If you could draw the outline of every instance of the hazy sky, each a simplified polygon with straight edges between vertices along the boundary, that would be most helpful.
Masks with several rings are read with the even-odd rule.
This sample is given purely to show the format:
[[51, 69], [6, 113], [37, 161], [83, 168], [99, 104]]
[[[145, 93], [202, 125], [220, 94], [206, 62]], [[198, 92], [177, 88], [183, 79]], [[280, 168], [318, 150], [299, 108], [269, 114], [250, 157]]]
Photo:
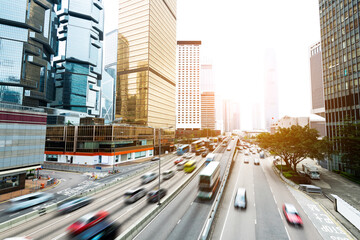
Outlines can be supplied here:
[[[202, 56], [212, 59], [217, 90], [222, 96], [231, 98], [241, 103], [241, 125], [243, 129], [251, 129], [252, 115], [252, 104], [257, 101], [263, 104], [264, 56], [266, 49], [273, 49], [276, 55], [276, 62], [279, 90], [279, 99], [280, 117], [284, 115], [302, 115], [310, 113], [311, 105], [309, 55], [309, 47], [320, 40], [320, 32], [318, 12], [318, 0], [310, 0], [297, 1], [289, 0], [259, 0], [255, 1], [243, 0], [177, 0], [177, 40], [202, 40]], [[105, 33], [117, 27], [116, 11], [117, 5], [116, 0], [105, 0]]]

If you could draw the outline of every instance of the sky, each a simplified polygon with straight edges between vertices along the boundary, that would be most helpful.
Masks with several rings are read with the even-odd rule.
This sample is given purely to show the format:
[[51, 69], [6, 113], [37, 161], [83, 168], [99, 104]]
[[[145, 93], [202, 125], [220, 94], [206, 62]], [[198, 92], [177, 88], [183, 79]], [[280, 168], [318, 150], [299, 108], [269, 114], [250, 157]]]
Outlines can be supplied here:
[[[279, 92], [279, 107], [280, 117], [287, 115], [298, 116], [311, 114], [311, 103], [309, 47], [320, 40], [320, 30], [318, 6], [318, 0], [305, 0], [301, 1], [287, 0], [259, 0], [255, 1], [243, 0], [177, 0], [177, 40], [202, 40], [202, 58], [210, 59], [213, 65], [216, 90], [223, 98], [229, 98], [240, 103], [241, 129], [252, 129], [252, 107], [258, 101], [262, 107], [264, 101], [263, 97], [265, 74], [264, 70], [265, 64], [264, 56], [266, 51], [274, 51], [276, 58], [276, 70]], [[117, 28], [117, 0], [105, 0], [105, 33]]]

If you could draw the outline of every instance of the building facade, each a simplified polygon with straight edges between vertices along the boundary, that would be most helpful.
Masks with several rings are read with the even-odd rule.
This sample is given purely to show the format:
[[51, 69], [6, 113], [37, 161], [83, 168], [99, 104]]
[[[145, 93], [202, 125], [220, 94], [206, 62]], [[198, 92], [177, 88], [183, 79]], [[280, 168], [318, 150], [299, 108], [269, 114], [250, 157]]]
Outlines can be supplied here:
[[56, 32], [57, 18], [53, 9], [54, 4], [58, 1], [47, 0], [39, 1], [31, 0], [27, 1], [24, 0], [20, 1], [2, 1], [0, 11], [0, 102], [6, 102], [35, 107], [42, 106], [46, 106], [54, 99], [54, 70], [51, 64], [51, 60], [57, 49]]
[[170, 0], [159, 1], [153, 0], [147, 1], [139, 0], [131, 1], [119, 0], [119, 14], [117, 46], [118, 46], [117, 57], [116, 101], [115, 118], [123, 123], [134, 124], [155, 127], [153, 128], [175, 127], [175, 94], [176, 78], [175, 74], [176, 66], [176, 0]]
[[[359, 32], [359, 1], [330, 1], [319, 0], [319, 7], [321, 36], [322, 70], [325, 106], [325, 112], [327, 136], [331, 139], [336, 139], [339, 135], [339, 127], [343, 124], [346, 119], [351, 119], [354, 121], [360, 121], [359, 89], [360, 53], [359, 40], [360, 42]], [[336, 155], [330, 163], [329, 169], [344, 170], [344, 165], [342, 164], [340, 155]], [[334, 149], [341, 152], [340, 145], [337, 141], [334, 145]]]
[[[86, 119], [80, 126], [47, 126], [46, 137], [45, 161], [71, 164], [92, 165], [115, 165], [122, 162], [131, 161], [154, 156], [154, 150], [154, 129], [149, 127], [118, 125], [109, 125], [97, 124], [97, 119]], [[161, 135], [159, 138], [159, 131], [156, 132], [155, 145], [155, 150], [158, 149], [160, 139], [162, 152], [172, 150], [174, 142], [174, 132], [169, 130], [161, 130]], [[155, 151], [156, 155], [159, 151]]]
[[325, 104], [323, 90], [324, 92], [322, 74], [321, 51], [321, 46], [320, 42], [318, 42], [310, 47], [310, 63], [311, 85], [312, 107], [312, 113], [318, 115], [322, 117], [325, 117]]
[[27, 107], [11, 104], [0, 103], [0, 194], [19, 190], [25, 188], [25, 178], [27, 171], [41, 168], [41, 164], [43, 163], [45, 146], [46, 124], [47, 115], [43, 109]]
[[275, 53], [271, 50], [267, 50], [265, 58], [265, 83], [264, 104], [264, 108], [265, 128], [270, 132], [270, 126], [278, 120], [279, 116], [278, 90], [278, 85], [276, 69], [276, 64]]
[[58, 53], [54, 60], [56, 67], [55, 83], [56, 93], [55, 101], [52, 103], [52, 107], [83, 112], [95, 116], [100, 116], [100, 81], [102, 78], [102, 51], [104, 11], [103, 9], [102, 0], [60, 0], [56, 13], [59, 19], [59, 27], [57, 31], [58, 37]]
[[201, 113], [201, 103], [200, 80], [200, 63], [201, 45], [201, 41], [177, 41], [177, 81], [176, 118], [176, 129], [192, 129], [194, 130], [201, 129], [202, 125], [201, 120], [202, 120]]
[[232, 131], [240, 129], [240, 104], [229, 99], [224, 99], [223, 102], [223, 113], [224, 131], [227, 132], [232, 132]]
[[215, 110], [215, 93], [213, 92], [202, 92], [201, 95], [201, 129], [210, 129], [215, 130], [215, 117], [216, 119]]

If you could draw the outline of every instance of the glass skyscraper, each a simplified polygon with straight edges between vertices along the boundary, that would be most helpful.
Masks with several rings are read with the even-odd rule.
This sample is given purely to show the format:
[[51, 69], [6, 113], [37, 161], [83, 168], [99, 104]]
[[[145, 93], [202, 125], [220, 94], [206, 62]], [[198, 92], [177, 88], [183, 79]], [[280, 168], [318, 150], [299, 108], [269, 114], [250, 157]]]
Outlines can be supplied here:
[[116, 118], [126, 123], [143, 125], [154, 127], [175, 127], [175, 89], [176, 81], [175, 77], [176, 63], [176, 0], [165, 0], [161, 1], [151, 0], [147, 1], [143, 0], [119, 0], [118, 43], [116, 98]]
[[0, 102], [6, 102], [29, 106], [45, 106], [53, 100], [54, 94], [54, 82], [53, 77], [54, 73], [51, 65], [51, 61], [56, 49], [56, 29], [57, 19], [53, 7], [57, 0], [46, 0], [40, 1], [28, 0], [19, 0], [15, 1], [1, 1], [0, 14]]
[[[356, 121], [360, 120], [359, 90], [360, 66], [360, 54], [359, 19], [360, 1], [343, 1], [339, 0], [333, 1], [329, 1], [319, 0], [319, 6], [321, 33], [322, 71], [324, 89], [325, 109], [327, 136], [331, 139], [336, 139], [339, 135], [339, 127], [343, 124], [346, 119]], [[344, 170], [339, 156], [335, 156], [328, 169], [337, 169]], [[339, 142], [334, 149], [341, 151]]]
[[96, 116], [100, 115], [100, 81], [102, 77], [102, 48], [104, 17], [102, 0], [60, 0], [56, 12], [59, 19], [58, 38], [59, 41], [58, 54], [54, 59], [56, 66], [55, 84], [56, 90], [56, 98], [52, 105], [54, 107], [82, 112]]

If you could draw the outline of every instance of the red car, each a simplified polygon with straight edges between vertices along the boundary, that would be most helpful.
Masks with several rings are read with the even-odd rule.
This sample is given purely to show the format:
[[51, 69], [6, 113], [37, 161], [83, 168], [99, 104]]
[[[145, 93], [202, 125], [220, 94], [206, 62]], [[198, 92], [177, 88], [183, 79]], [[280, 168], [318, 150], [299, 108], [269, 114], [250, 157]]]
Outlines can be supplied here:
[[109, 213], [105, 211], [100, 211], [96, 213], [91, 213], [87, 214], [80, 218], [74, 223], [67, 228], [67, 229], [71, 235], [76, 235], [84, 231], [84, 230], [88, 229], [92, 227], [98, 223], [106, 219], [109, 215]]
[[301, 218], [298, 213], [295, 207], [291, 204], [286, 203], [284, 204], [283, 205], [283, 212], [285, 216], [287, 221], [292, 224], [302, 226], [303, 223]]
[[176, 165], [184, 160], [183, 158], [179, 158], [175, 160], [174, 163]]

